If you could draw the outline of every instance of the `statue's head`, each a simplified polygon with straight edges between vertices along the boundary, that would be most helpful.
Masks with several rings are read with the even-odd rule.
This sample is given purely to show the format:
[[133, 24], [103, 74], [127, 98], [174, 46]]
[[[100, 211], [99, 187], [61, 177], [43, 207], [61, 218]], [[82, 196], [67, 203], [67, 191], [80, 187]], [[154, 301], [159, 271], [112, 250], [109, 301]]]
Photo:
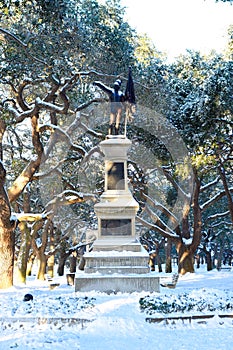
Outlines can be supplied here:
[[121, 85], [121, 80], [119, 79], [117, 79], [114, 84], [114, 88], [115, 90], [119, 90]]

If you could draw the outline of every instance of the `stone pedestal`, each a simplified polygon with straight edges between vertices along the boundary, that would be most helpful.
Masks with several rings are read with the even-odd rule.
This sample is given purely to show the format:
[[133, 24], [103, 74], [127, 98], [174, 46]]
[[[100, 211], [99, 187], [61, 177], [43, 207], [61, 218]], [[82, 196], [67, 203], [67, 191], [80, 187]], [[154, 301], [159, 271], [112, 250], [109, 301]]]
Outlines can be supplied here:
[[149, 256], [145, 249], [136, 241], [135, 224], [135, 219], [139, 206], [134, 198], [128, 188], [127, 167], [127, 152], [131, 144], [130, 140], [121, 136], [109, 138], [99, 144], [105, 156], [105, 190], [100, 199], [100, 202], [96, 204], [94, 208], [98, 219], [98, 237], [94, 244], [93, 251], [85, 253], [84, 257], [85, 261], [85, 265], [84, 272], [75, 278], [75, 291], [89, 291], [93, 290], [110, 293], [121, 292], [138, 292], [142, 291], [159, 292], [159, 278], [152, 275], [148, 266]]
[[112, 241], [111, 240], [112, 237], [120, 239], [124, 238], [126, 242], [135, 240], [135, 217], [139, 207], [138, 203], [136, 202], [128, 188], [127, 165], [127, 152], [132, 142], [126, 138], [118, 137], [106, 139], [106, 140], [100, 143], [100, 147], [105, 156], [105, 190], [100, 199], [99, 203], [95, 205], [95, 211], [98, 218], [98, 238]]

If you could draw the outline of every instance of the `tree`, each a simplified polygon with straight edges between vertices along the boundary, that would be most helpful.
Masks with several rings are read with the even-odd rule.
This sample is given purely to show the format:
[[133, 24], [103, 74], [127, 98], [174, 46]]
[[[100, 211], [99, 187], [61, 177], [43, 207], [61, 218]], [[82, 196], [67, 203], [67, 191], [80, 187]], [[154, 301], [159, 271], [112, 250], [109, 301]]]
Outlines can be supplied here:
[[[178, 180], [178, 175], [185, 178], [185, 164], [174, 162], [169, 155], [167, 150], [163, 149], [161, 142], [156, 150], [160, 160], [160, 173], [164, 175], [167, 180], [167, 189], [171, 188], [175, 201], [178, 193], [183, 193], [183, 203], [180, 208], [183, 217], [177, 220], [177, 215], [160, 196], [155, 197], [155, 192], [150, 196], [145, 192], [146, 203], [144, 211], [144, 217], [138, 217], [141, 223], [158, 232], [164, 237], [170, 240], [175, 244], [179, 258], [179, 272], [182, 273], [194, 271], [193, 261], [194, 255], [201, 242], [202, 234], [208, 228], [203, 226], [203, 222], [211, 222], [207, 220], [208, 216], [212, 223], [209, 228], [212, 229], [219, 219], [229, 220], [232, 206], [232, 178], [231, 174], [232, 154], [232, 67], [231, 61], [226, 61], [220, 56], [202, 58], [199, 53], [191, 53], [168, 68], [164, 67], [165, 84], [162, 90], [166, 97], [167, 104], [160, 105], [161, 111], [166, 113], [171, 124], [175, 126], [184, 141], [191, 159], [193, 171], [193, 190], [185, 191], [182, 185]], [[148, 148], [152, 150], [155, 144], [155, 138], [144, 134], [144, 139], [151, 143]], [[166, 138], [166, 131], [161, 127], [160, 132], [164, 139], [172, 138], [169, 134]], [[158, 171], [153, 178], [154, 183], [158, 183]], [[230, 225], [225, 225], [224, 229], [227, 235]], [[153, 131], [157, 128], [156, 123], [149, 128]], [[224, 209], [224, 205], [229, 207], [229, 212]], [[165, 188], [164, 183], [160, 188]], [[221, 165], [221, 158], [224, 164]]]
[[[232, 104], [231, 100], [232, 88], [232, 67], [231, 62], [225, 61], [220, 57], [215, 57], [209, 60], [202, 60], [195, 54], [190, 62], [189, 76], [186, 70], [182, 71], [178, 70], [179, 76], [184, 77], [186, 85], [188, 89], [178, 89], [180, 97], [178, 105], [181, 109], [174, 122], [181, 131], [186, 144], [192, 155], [196, 186], [199, 183], [198, 195], [196, 199], [197, 206], [196, 209], [200, 220], [205, 210], [224, 197], [226, 204], [226, 197], [230, 205], [228, 214], [230, 214], [232, 201], [230, 192], [231, 172], [227, 173], [227, 177], [224, 177], [225, 169], [228, 169], [228, 160], [232, 162], [232, 149], [226, 145], [232, 144], [232, 113]], [[201, 193], [205, 193], [210, 186], [214, 187], [218, 182], [213, 181], [213, 178], [209, 181], [212, 175], [216, 180], [219, 174], [220, 168], [222, 169], [221, 180], [219, 188], [215, 187], [215, 192], [209, 193], [205, 199]], [[220, 159], [217, 155], [221, 152], [226, 165], [222, 168]], [[214, 176], [213, 168], [217, 172]], [[195, 211], [193, 217], [195, 225]], [[202, 236], [199, 234], [199, 241]], [[217, 220], [218, 215], [214, 216]], [[195, 202], [193, 207], [195, 210]], [[218, 216], [222, 216], [220, 212]], [[195, 235], [195, 229], [193, 234]]]
[[0, 221], [0, 261], [1, 271], [0, 288], [7, 288], [13, 285], [13, 273], [14, 251], [14, 222], [11, 217], [11, 210], [9, 200], [6, 192], [4, 187], [6, 178], [6, 172], [4, 167], [2, 161], [0, 161], [0, 210], [1, 214]]
[[[123, 12], [116, 1], [109, 1], [103, 6], [97, 0], [73, 1], [38, 1], [7, 2], [3, 8], [3, 22], [0, 32], [1, 67], [0, 76], [1, 108], [0, 141], [7, 140], [0, 148], [5, 168], [11, 169], [7, 181], [9, 201], [17, 214], [17, 222], [26, 238], [27, 221], [32, 220], [34, 252], [42, 261], [40, 276], [44, 277], [46, 259], [59, 250], [48, 248], [50, 234], [57, 234], [64, 244], [70, 228], [62, 218], [73, 216], [57, 212], [70, 205], [80, 221], [86, 222], [89, 217], [93, 225], [93, 212], [85, 201], [100, 194], [103, 188], [102, 180], [90, 169], [77, 176], [77, 169], [87, 170], [85, 161], [90, 160], [98, 166], [98, 141], [103, 138], [104, 123], [97, 123], [106, 111], [94, 112], [92, 107], [103, 101], [101, 96], [97, 96], [91, 82], [99, 75], [107, 84], [119, 74], [124, 79], [123, 73], [132, 63], [135, 74], [139, 109], [133, 124], [128, 126], [128, 134], [134, 139], [129, 166], [129, 176], [140, 204], [140, 218], [141, 222], [175, 244], [179, 257], [179, 272], [193, 271], [193, 256], [201, 240], [203, 218], [213, 215], [213, 203], [223, 206], [221, 201], [228, 204], [230, 214], [232, 205], [231, 194], [231, 147], [225, 148], [226, 142], [231, 145], [232, 125], [232, 63], [219, 57], [204, 59], [197, 53], [192, 53], [170, 66], [165, 65], [161, 56], [145, 38], [136, 38], [135, 34], [123, 20]], [[32, 186], [29, 211], [25, 214], [22, 195], [26, 187], [37, 182], [39, 186]], [[94, 195], [86, 179], [94, 176]], [[215, 189], [216, 170], [220, 180]], [[48, 179], [48, 183], [54, 185], [45, 187], [44, 179]], [[193, 171], [187, 158], [191, 156]], [[135, 62], [135, 57], [140, 57], [140, 62]], [[90, 121], [95, 112], [95, 122]], [[172, 144], [174, 138], [181, 142]], [[154, 157], [158, 160], [152, 165]], [[224, 158], [220, 155], [224, 149]], [[132, 155], [137, 153], [137, 159]]]
[[[75, 187], [68, 177], [61, 176], [75, 158], [79, 164], [82, 158], [88, 155], [88, 149], [81, 139], [75, 140], [83, 145], [73, 143], [74, 131], [80, 130], [78, 134], [89, 133], [99, 138], [103, 136], [85, 125], [80, 119], [80, 111], [99, 101], [90, 89], [91, 83], [98, 74], [95, 69], [103, 64], [103, 69], [114, 72], [124, 69], [130, 62], [133, 49], [130, 39], [133, 35], [128, 25], [122, 21], [122, 12], [116, 2], [109, 2], [105, 7], [94, 1], [75, 1], [71, 3], [64, 1], [57, 2], [58, 6], [53, 6], [55, 2], [39, 1], [29, 1], [9, 2], [1, 4], [3, 11], [3, 26], [0, 30], [1, 38], [1, 51], [2, 57], [0, 77], [1, 89], [1, 139], [8, 139], [12, 145], [1, 147], [4, 163], [13, 170], [8, 180], [8, 194], [11, 205], [18, 210], [16, 222], [27, 238], [27, 221], [32, 222], [30, 245], [41, 262], [38, 277], [44, 278], [46, 260], [58, 250], [48, 251], [49, 236], [54, 229], [53, 222], [57, 220], [58, 227], [61, 223], [58, 210], [69, 205], [95, 199], [95, 195], [78, 192], [79, 183]], [[24, 210], [22, 195], [26, 187], [41, 179], [50, 177], [50, 183], [56, 184], [51, 176], [52, 170], [60, 179], [64, 190], [50, 186], [46, 192], [51, 195], [41, 203], [42, 190], [32, 193], [27, 214]], [[28, 256], [28, 244], [20, 244], [22, 263]], [[8, 235], [8, 244], [11, 248], [11, 259], [14, 251], [12, 235]], [[25, 278], [25, 265], [21, 264], [21, 278]], [[9, 222], [4, 221], [3, 231], [9, 229]], [[66, 238], [67, 228], [63, 227], [62, 240]], [[12, 285], [12, 259], [10, 276], [8, 285]], [[62, 159], [53, 155], [58, 149]], [[101, 73], [107, 79], [116, 77]], [[104, 49], [96, 49], [97, 41]], [[10, 221], [10, 206], [6, 219]], [[124, 63], [120, 60], [123, 53], [125, 58]], [[37, 191], [37, 186], [30, 186], [33, 190]], [[86, 71], [78, 69], [92, 67]], [[4, 157], [7, 152], [10, 157]], [[65, 155], [63, 149], [67, 148]]]

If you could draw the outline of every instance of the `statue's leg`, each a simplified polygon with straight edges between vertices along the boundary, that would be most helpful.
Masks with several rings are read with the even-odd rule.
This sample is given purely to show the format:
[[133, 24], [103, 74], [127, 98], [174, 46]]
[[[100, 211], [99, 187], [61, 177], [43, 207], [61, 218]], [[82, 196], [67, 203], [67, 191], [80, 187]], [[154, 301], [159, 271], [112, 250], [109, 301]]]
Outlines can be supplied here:
[[109, 128], [108, 133], [110, 135], [115, 135], [116, 133], [115, 134], [116, 130], [115, 123], [111, 123], [113, 124], [109, 124]]
[[122, 109], [118, 109], [116, 117], [116, 135], [120, 134], [119, 133], [119, 130], [121, 117]]
[[114, 135], [115, 133], [115, 117], [114, 113], [110, 113], [109, 129], [108, 131], [109, 135]]

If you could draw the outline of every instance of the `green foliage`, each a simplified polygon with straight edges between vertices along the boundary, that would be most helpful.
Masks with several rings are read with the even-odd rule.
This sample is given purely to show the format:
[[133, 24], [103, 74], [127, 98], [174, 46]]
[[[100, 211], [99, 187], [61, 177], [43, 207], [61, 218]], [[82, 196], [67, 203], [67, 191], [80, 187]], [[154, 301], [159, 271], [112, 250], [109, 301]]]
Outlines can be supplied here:
[[233, 86], [232, 82], [233, 74], [233, 65], [231, 61], [224, 61], [222, 57], [216, 56], [211, 59], [206, 59], [195, 53], [190, 53], [190, 55], [177, 62], [172, 68], [169, 82], [172, 99], [172, 108], [169, 115], [171, 121], [180, 131], [187, 145], [194, 149], [197, 147], [210, 145], [217, 141], [224, 140], [232, 129], [231, 121], [232, 117], [232, 102]]
[[26, 75], [32, 77], [43, 76], [48, 77], [52, 74], [59, 77], [77, 72], [81, 69], [91, 68], [111, 74], [119, 74], [122, 70], [124, 73], [133, 60], [133, 31], [123, 19], [124, 12], [116, 2], [109, 0], [105, 6], [94, 0], [79, 1], [55, 0], [49, 1], [43, 0], [31, 1], [22, 1], [20, 5], [20, 11], [11, 3], [2, 19], [2, 24], [20, 39], [21, 43], [5, 35], [3, 44], [0, 48], [2, 55], [1, 73], [2, 77], [12, 76], [15, 80]]
[[[224, 153], [224, 165], [229, 183], [232, 179], [231, 170], [230, 146], [232, 142], [233, 84], [233, 61], [220, 56], [202, 57], [199, 53], [190, 52], [171, 65], [165, 64], [163, 55], [158, 53], [147, 37], [138, 36], [123, 19], [124, 11], [118, 1], [107, 1], [105, 5], [96, 0], [32, 0], [0, 1], [1, 27], [13, 34], [0, 33], [0, 53], [2, 58], [0, 63], [1, 99], [12, 98], [9, 87], [18, 87], [20, 82], [27, 77], [34, 82], [24, 89], [24, 98], [30, 106], [36, 97], [45, 96], [48, 86], [53, 86], [80, 71], [96, 70], [107, 75], [126, 75], [128, 66], [132, 65], [135, 79], [138, 108], [137, 123], [128, 126], [128, 136], [149, 152], [141, 151], [140, 155], [149, 168], [151, 160], [150, 152], [158, 161], [153, 167], [169, 166], [173, 180], [179, 176], [185, 178], [188, 173], [186, 164], [173, 165], [172, 157], [159, 137], [154, 136], [150, 125], [146, 125], [149, 111], [158, 112], [167, 117], [169, 123], [177, 128], [185, 143], [193, 160], [193, 164], [199, 172], [202, 185], [215, 178], [220, 153]], [[63, 169], [62, 182], [68, 189], [72, 182], [78, 189], [91, 191], [95, 190], [99, 194], [104, 189], [102, 176], [95, 176], [95, 169], [100, 175], [102, 170], [98, 161], [93, 161], [86, 167], [81, 175], [77, 176], [77, 171], [81, 166], [81, 156], [70, 150], [67, 155]], [[12, 123], [12, 117], [2, 108], [1, 115], [7, 123], [9, 139], [11, 146], [4, 152], [13, 177], [20, 172], [32, 154], [32, 147], [26, 127], [19, 140], [16, 136], [18, 129]], [[74, 111], [78, 106], [91, 98], [93, 94], [91, 77], [82, 77], [75, 81], [68, 93], [70, 104], [70, 111]], [[154, 193], [159, 193], [162, 203], [172, 207], [176, 200], [177, 192], [168, 181], [162, 184], [163, 195], [155, 188]], [[131, 181], [137, 181], [140, 190], [134, 189], [138, 199], [142, 190], [146, 192], [147, 174], [133, 167], [129, 172]], [[81, 220], [93, 219], [93, 210], [86, 204], [73, 206], [74, 213], [79, 211]], [[84, 136], [76, 140], [87, 152], [100, 140]], [[167, 139], [172, 131], [164, 122], [159, 126], [159, 121], [154, 123], [159, 129], [159, 135]], [[199, 198], [204, 202], [212, 195], [223, 189], [222, 184], [218, 184]], [[69, 115], [56, 117], [59, 125], [66, 125]], [[43, 133], [42, 144], [46, 145], [50, 133]], [[230, 41], [229, 46], [232, 55], [232, 31], [229, 30]], [[222, 198], [218, 208], [226, 207], [226, 200]], [[150, 181], [159, 181], [155, 171]], [[40, 122], [44, 122], [40, 114]], [[111, 81], [106, 77], [106, 83]]]
[[[96, 299], [91, 297], [58, 297], [60, 296], [55, 297], [47, 296], [47, 303], [48, 301], [47, 309], [49, 314], [55, 316], [61, 310], [63, 310], [65, 305], [67, 314], [71, 314], [80, 310], [92, 310], [95, 305]], [[39, 311], [39, 306], [35, 301], [35, 304], [25, 306], [25, 303], [22, 303], [22, 297], [17, 300], [12, 300], [12, 305], [11, 314], [16, 316], [21, 314], [22, 312], [26, 314], [30, 314], [30, 316], [37, 316]], [[1, 303], [0, 305], [3, 310], [7, 306]]]
[[139, 302], [141, 310], [147, 314], [152, 315], [156, 313], [169, 314], [173, 313], [196, 312], [202, 312], [225, 311], [229, 311], [233, 310], [233, 295], [228, 295], [223, 293], [222, 297], [217, 300], [218, 296], [214, 291], [209, 292], [204, 289], [203, 290], [194, 292], [175, 295], [160, 295], [155, 297], [151, 296], [148, 296], [140, 298]]

